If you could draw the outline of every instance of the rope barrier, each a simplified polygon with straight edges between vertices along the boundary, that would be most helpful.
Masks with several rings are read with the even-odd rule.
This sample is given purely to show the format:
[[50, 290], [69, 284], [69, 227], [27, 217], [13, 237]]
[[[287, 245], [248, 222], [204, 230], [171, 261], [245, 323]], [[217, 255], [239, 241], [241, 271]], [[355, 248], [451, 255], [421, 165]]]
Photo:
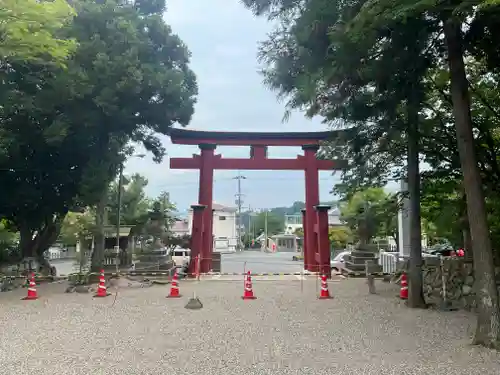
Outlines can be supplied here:
[[[208, 272], [203, 274], [210, 275], [233, 276], [245, 276], [251, 265], [286, 265], [292, 268], [295, 264], [289, 264], [292, 260], [286, 260], [273, 258], [272, 262], [258, 260], [254, 261], [233, 259], [229, 260], [233, 264], [242, 264], [243, 272]], [[109, 276], [167, 276], [171, 277], [173, 269], [165, 270], [160, 270], [157, 265], [138, 269], [119, 272], [106, 272], [105, 274]], [[302, 261], [297, 261], [295, 266], [300, 268], [300, 272], [251, 272], [251, 276], [296, 276], [321, 275], [319, 271], [309, 271], [305, 270], [306, 266]], [[97, 272], [84, 273], [74, 272], [69, 274], [64, 274], [53, 276], [47, 275], [43, 275], [35, 273], [35, 278], [39, 281], [57, 281], [66, 280], [75, 277], [89, 277], [100, 274]], [[201, 275], [201, 262], [205, 260], [212, 261], [221, 259], [219, 258], [208, 257], [204, 258], [196, 256], [194, 266], [194, 272], [188, 275], [200, 280]], [[3, 281], [6, 279], [27, 279], [26, 275], [0, 275], [0, 280]], [[310, 264], [311, 268], [319, 268], [318, 263]]]

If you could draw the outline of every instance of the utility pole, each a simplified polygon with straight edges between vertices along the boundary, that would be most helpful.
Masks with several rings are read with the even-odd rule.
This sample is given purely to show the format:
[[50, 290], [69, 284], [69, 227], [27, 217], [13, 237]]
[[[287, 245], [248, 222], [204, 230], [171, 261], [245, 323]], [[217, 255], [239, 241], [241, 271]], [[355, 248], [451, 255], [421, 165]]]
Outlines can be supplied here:
[[[116, 266], [116, 272], [118, 275], [119, 271], [120, 247], [120, 242], [121, 212], [122, 200], [123, 180], [123, 176], [124, 164], [125, 160], [121, 160], [119, 167], [118, 183], [117, 200], [117, 209], [116, 232], [116, 244], [115, 248], [116, 252], [116, 260], [115, 258]], [[138, 154], [130, 156], [136, 158], [144, 158], [145, 154]]]
[[120, 243], [120, 237], [121, 217], [120, 219], [121, 213], [122, 194], [123, 180], [123, 162], [121, 162], [119, 169], [118, 185], [117, 198], [117, 209], [116, 232], [116, 247], [115, 245], [116, 257], [115, 261], [116, 263], [116, 270], [117, 274], [119, 273]]
[[264, 223], [264, 227], [265, 243], [265, 250], [267, 253], [268, 247], [268, 210], [266, 210], [265, 213], [264, 219], [265, 219]]
[[237, 219], [237, 250], [241, 250], [241, 230], [242, 222], [241, 217], [241, 212], [243, 201], [242, 199], [243, 195], [241, 192], [241, 181], [245, 179], [246, 179], [246, 177], [241, 175], [241, 172], [238, 172], [238, 176], [234, 177], [233, 179], [237, 180], [237, 187], [236, 202], [238, 210]]
[[249, 222], [248, 223], [248, 233], [251, 238], [252, 242], [255, 238], [255, 237], [253, 234], [253, 224], [252, 210], [249, 204], [248, 209], [248, 218]]

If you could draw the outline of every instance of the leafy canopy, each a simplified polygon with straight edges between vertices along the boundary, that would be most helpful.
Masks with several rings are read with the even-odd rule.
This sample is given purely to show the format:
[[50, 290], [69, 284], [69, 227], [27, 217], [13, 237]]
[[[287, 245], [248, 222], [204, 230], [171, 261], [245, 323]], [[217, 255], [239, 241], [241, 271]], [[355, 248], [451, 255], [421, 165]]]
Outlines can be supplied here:
[[[0, 214], [8, 219], [31, 238], [62, 221], [67, 212], [77, 206], [90, 206], [98, 201], [126, 157], [125, 147], [131, 143], [140, 143], [152, 153], [155, 161], [160, 161], [165, 153], [159, 134], [167, 134], [173, 124], [187, 126], [194, 111], [197, 89], [195, 75], [189, 67], [190, 52], [179, 38], [163, 20], [164, 1], [156, 0], [136, 2], [76, 0], [73, 4], [78, 14], [57, 33], [61, 39], [75, 39], [78, 45], [64, 67], [48, 66], [34, 62], [13, 62], [4, 75], [4, 86], [0, 92], [0, 131], [2, 146], [0, 156], [0, 183], [4, 190], [0, 203]], [[31, 248], [41, 241], [33, 241]]]
[[76, 13], [66, 0], [39, 1], [35, 0], [2, 0], [0, 4], [0, 59], [41, 62], [46, 61], [64, 64], [68, 56], [74, 49], [75, 45], [74, 40], [58, 36], [58, 31], [70, 22]]

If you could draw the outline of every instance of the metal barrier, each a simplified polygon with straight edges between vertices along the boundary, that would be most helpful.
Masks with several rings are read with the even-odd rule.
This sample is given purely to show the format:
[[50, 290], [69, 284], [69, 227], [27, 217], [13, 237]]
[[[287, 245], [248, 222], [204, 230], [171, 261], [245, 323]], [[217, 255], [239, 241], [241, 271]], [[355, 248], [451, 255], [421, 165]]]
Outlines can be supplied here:
[[397, 272], [398, 265], [401, 260], [405, 259], [398, 253], [400, 252], [380, 252], [379, 261], [379, 266], [380, 264], [382, 266], [382, 270], [384, 274], [393, 274]]

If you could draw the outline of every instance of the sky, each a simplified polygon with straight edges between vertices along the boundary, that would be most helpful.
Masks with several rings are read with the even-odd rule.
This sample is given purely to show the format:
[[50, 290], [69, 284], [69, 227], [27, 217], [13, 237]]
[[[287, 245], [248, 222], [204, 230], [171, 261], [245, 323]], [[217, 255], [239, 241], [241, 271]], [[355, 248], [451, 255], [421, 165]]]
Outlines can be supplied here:
[[[318, 120], [308, 120], [300, 113], [294, 114], [286, 123], [282, 122], [285, 106], [276, 99], [276, 94], [263, 85], [257, 60], [258, 42], [264, 40], [273, 27], [265, 18], [257, 18], [237, 0], [169, 0], [165, 20], [187, 45], [192, 54], [191, 67], [197, 76], [199, 88], [198, 102], [195, 107], [195, 113], [187, 129], [227, 131], [324, 131], [327, 127]], [[162, 139], [168, 155], [160, 164], [153, 163], [151, 156], [129, 159], [125, 167], [125, 174], [140, 173], [148, 179], [147, 194], [155, 198], [162, 191], [167, 191], [179, 210], [185, 210], [189, 205], [197, 203], [199, 172], [195, 170], [169, 170], [169, 157], [189, 157], [200, 150], [195, 146], [172, 145], [167, 136]], [[240, 171], [246, 178], [242, 183], [244, 206], [259, 209], [291, 205], [295, 201], [303, 201], [305, 188], [304, 171], [265, 171]], [[238, 175], [239, 171], [214, 171], [214, 202], [234, 206], [237, 190], [237, 181], [232, 179]], [[329, 201], [335, 198], [329, 193], [338, 178], [326, 171], [319, 173], [321, 201]], [[298, 147], [269, 147], [268, 157], [294, 158], [302, 152]], [[215, 152], [226, 157], [249, 157], [249, 147], [219, 147]]]

